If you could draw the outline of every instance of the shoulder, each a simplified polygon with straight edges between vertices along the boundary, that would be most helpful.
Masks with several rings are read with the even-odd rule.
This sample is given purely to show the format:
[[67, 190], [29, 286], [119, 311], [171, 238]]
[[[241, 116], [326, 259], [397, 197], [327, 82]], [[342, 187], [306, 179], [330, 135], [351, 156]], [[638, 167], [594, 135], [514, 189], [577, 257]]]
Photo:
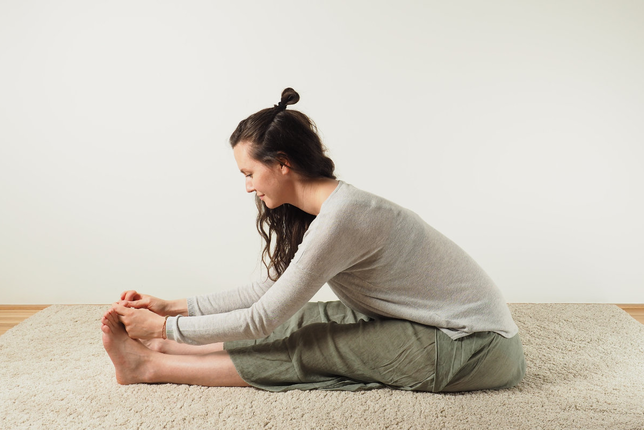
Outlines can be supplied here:
[[363, 191], [344, 182], [340, 182], [334, 191], [322, 205], [320, 212], [309, 226], [297, 251], [292, 263], [308, 272], [317, 273], [324, 272], [331, 277], [368, 255], [381, 248], [382, 244], [390, 234], [392, 226], [396, 224], [395, 216], [389, 216], [383, 208], [387, 206], [386, 201], [370, 193]]
[[406, 210], [398, 205], [377, 195], [360, 189], [350, 184], [340, 181], [338, 186], [325, 202], [315, 222], [320, 226], [324, 225], [328, 229], [337, 231], [349, 229], [353, 231], [367, 229], [372, 232], [399, 219]]
[[398, 206], [393, 203], [377, 195], [360, 189], [343, 181], [339, 181], [337, 188], [329, 197], [322, 207], [321, 213], [326, 212], [332, 212], [353, 211], [368, 208], [389, 207]]
[[373, 193], [362, 190], [348, 183], [341, 182], [335, 195], [332, 195], [333, 199], [329, 199], [329, 206], [335, 210], [344, 211], [353, 211], [365, 216], [372, 215], [384, 216], [388, 213], [398, 213], [408, 211], [408, 210], [397, 204], [385, 198]]

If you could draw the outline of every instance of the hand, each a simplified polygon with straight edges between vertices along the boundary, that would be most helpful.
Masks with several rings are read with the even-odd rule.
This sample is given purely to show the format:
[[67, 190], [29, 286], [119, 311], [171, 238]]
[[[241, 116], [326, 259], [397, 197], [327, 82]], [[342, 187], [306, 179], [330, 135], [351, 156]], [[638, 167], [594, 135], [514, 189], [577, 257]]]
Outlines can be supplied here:
[[112, 308], [117, 312], [120, 321], [124, 326], [129, 336], [134, 339], [148, 339], [161, 338], [165, 318], [156, 314], [149, 310], [145, 309], [135, 309], [123, 306], [120, 302], [114, 304]]
[[159, 315], [163, 316], [167, 315], [168, 309], [168, 301], [154, 297], [149, 295], [141, 294], [133, 290], [129, 290], [121, 293], [121, 300], [120, 304], [125, 307], [137, 309], [147, 309]]

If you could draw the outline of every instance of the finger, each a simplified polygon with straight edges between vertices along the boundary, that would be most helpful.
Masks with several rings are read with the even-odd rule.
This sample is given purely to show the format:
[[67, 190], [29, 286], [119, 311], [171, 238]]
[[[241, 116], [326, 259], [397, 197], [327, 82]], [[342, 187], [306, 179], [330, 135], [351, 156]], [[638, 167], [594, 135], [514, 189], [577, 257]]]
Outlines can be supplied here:
[[129, 290], [122, 293], [121, 298], [121, 300], [130, 301], [135, 299], [138, 294], [135, 290]]
[[121, 315], [125, 315], [129, 311], [131, 310], [119, 303], [115, 303], [112, 308], [112, 309], [116, 314]]
[[123, 317], [120, 315], [116, 314], [114, 318], [115, 318], [116, 321], [118, 321], [118, 323], [123, 324], [125, 327], [125, 323]]
[[147, 308], [148, 304], [143, 300], [139, 300], [135, 301], [132, 301], [124, 303], [123, 305], [126, 307], [138, 309], [143, 308]]

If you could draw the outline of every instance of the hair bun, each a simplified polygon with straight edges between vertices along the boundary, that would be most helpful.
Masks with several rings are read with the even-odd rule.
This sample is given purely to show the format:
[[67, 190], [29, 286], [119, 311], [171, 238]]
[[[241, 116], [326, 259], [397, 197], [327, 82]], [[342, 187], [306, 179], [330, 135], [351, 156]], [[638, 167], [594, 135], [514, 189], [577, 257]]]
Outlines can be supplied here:
[[287, 88], [283, 90], [279, 104], [274, 106], [279, 109], [277, 110], [281, 111], [286, 109], [287, 105], [291, 105], [295, 104], [299, 101], [300, 97], [298, 93], [294, 89], [290, 88]]

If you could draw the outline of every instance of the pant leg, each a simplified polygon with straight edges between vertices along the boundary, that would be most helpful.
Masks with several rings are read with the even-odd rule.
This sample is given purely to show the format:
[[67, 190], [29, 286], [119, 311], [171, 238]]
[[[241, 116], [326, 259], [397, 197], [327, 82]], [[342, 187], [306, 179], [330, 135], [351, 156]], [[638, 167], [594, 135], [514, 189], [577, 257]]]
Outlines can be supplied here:
[[304, 326], [316, 323], [325, 323], [334, 322], [341, 324], [355, 323], [359, 321], [368, 321], [372, 318], [351, 309], [343, 304], [339, 301], [331, 301], [329, 302], [309, 302], [292, 317], [284, 323], [276, 328], [269, 336], [259, 339], [242, 340], [225, 342], [224, 349], [228, 350], [273, 342], [287, 337]]
[[438, 330], [436, 337], [437, 359], [435, 392], [453, 392], [510, 388], [518, 384], [524, 377], [526, 370], [524, 354], [519, 334], [511, 338], [505, 338], [497, 333], [489, 332], [474, 333], [461, 339], [453, 340]]
[[255, 341], [226, 342], [225, 347], [241, 377], [252, 386], [273, 391], [283, 391], [297, 389], [363, 390], [388, 386], [399, 389], [429, 391], [433, 390], [435, 369], [435, 328], [402, 320], [388, 319], [374, 320], [355, 312], [338, 302], [309, 304], [267, 338]]

